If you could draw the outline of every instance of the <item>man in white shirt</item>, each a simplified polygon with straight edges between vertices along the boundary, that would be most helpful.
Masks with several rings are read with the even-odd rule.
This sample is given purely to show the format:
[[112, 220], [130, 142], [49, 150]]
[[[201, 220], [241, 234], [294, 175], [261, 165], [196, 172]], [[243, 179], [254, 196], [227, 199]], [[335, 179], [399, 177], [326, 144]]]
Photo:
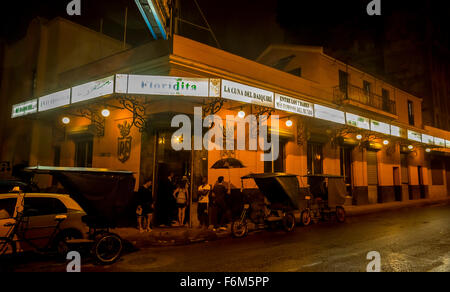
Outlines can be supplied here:
[[207, 228], [209, 227], [209, 217], [208, 212], [209, 200], [209, 196], [211, 192], [211, 187], [212, 186], [207, 183], [207, 178], [203, 178], [202, 180], [202, 184], [198, 189], [198, 205], [197, 209], [198, 219], [200, 223], [200, 227]]

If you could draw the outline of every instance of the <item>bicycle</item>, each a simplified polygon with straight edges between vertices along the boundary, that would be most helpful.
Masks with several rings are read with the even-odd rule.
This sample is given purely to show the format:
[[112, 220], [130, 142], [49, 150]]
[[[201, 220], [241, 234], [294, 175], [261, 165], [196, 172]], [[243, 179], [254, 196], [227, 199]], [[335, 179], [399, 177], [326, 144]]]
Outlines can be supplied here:
[[66, 239], [57, 240], [62, 231], [60, 227], [62, 223], [67, 219], [67, 215], [55, 215], [56, 225], [45, 246], [41, 248], [34, 244], [33, 241], [26, 238], [28, 218], [23, 211], [19, 211], [19, 206], [16, 210], [16, 217], [12, 219], [15, 221], [4, 227], [11, 227], [10, 231], [7, 233], [7, 237], [0, 237], [0, 256], [8, 255], [13, 258], [20, 252], [18, 245], [25, 242], [35, 252], [42, 255], [53, 255], [66, 256], [69, 251], [80, 250], [87, 246], [90, 250], [91, 254], [99, 264], [112, 264], [120, 258], [123, 248], [123, 243], [121, 238], [116, 234], [109, 232], [109, 228], [105, 227], [98, 228], [93, 222], [91, 217], [86, 216], [83, 220], [89, 227], [88, 239], [74, 239], [64, 240]]

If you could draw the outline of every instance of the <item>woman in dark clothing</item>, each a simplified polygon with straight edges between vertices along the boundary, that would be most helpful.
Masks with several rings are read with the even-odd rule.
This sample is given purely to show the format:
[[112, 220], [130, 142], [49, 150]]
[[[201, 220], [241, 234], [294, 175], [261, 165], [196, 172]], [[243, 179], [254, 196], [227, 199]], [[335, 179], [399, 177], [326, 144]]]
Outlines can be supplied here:
[[[140, 223], [139, 227], [143, 230], [150, 232], [152, 231], [151, 226], [153, 219], [153, 211], [154, 209], [152, 191], [152, 180], [146, 180], [144, 184], [140, 187], [138, 192], [140, 205], [142, 208], [142, 216], [140, 222], [138, 217], [138, 222]], [[146, 220], [145, 223], [141, 221]]]

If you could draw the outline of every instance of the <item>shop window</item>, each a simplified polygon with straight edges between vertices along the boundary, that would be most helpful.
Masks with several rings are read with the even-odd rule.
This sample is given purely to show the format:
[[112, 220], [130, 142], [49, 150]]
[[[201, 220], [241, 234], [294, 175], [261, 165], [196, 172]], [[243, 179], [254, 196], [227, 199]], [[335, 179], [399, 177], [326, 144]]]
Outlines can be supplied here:
[[93, 140], [89, 139], [90, 140], [84, 140], [76, 141], [75, 144], [75, 166], [78, 167], [92, 167], [93, 155]]
[[321, 144], [312, 143], [308, 143], [307, 150], [307, 159], [308, 173], [313, 174], [323, 174], [323, 145]]
[[432, 182], [433, 185], [444, 185], [443, 165], [442, 160], [437, 159], [433, 159], [431, 162], [431, 166]]
[[[278, 173], [282, 173], [286, 172], [286, 141], [284, 141], [280, 139], [279, 154], [278, 159], [277, 159], [273, 161], [265, 161], [264, 164], [264, 172], [267, 173], [273, 173], [271, 172]], [[270, 151], [265, 152], [270, 154]]]

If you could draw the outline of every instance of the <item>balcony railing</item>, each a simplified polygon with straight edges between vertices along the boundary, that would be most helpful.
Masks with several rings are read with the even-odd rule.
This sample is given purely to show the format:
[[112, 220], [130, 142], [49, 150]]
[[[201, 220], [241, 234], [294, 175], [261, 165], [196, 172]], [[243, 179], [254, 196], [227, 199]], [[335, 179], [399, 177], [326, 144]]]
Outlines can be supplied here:
[[396, 115], [396, 102], [387, 97], [383, 97], [371, 92], [367, 92], [362, 88], [357, 87], [352, 85], [347, 85], [345, 89], [340, 86], [338, 86], [333, 89], [334, 98], [336, 103], [341, 104], [347, 100], [354, 101], [383, 111], [391, 114]]

